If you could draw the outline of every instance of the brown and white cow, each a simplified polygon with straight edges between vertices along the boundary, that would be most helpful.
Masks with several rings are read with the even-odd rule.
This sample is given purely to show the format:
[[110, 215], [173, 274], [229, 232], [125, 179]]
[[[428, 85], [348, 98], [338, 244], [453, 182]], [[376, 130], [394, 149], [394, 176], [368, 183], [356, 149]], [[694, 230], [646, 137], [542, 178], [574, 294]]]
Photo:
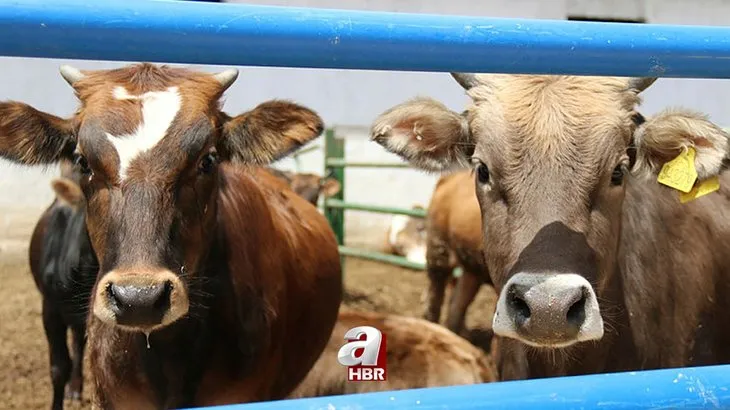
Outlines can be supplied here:
[[[652, 77], [636, 79], [578, 76], [493, 75], [452, 74], [473, 101], [464, 113], [458, 113], [429, 98], [415, 99], [393, 107], [376, 119], [372, 127], [372, 139], [422, 169], [439, 172], [473, 166], [473, 182], [481, 211], [485, 261], [499, 296], [493, 323], [495, 333], [504, 337], [500, 342], [500, 360], [526, 364], [523, 369], [500, 373], [503, 379], [660, 368], [730, 362], [730, 217], [730, 176], [724, 171], [728, 155], [728, 134], [701, 114], [679, 109], [667, 110], [645, 120], [637, 111], [641, 92], [655, 81]], [[678, 191], [658, 183], [657, 176], [664, 164], [684, 153], [692, 153], [699, 182], [719, 175], [720, 191], [681, 204]]]
[[[419, 388], [472, 384], [493, 382], [497, 380], [495, 365], [489, 356], [465, 340], [441, 326], [416, 318], [372, 312], [353, 310], [342, 308], [328, 345], [309, 374], [289, 397], [293, 398], [312, 397]], [[345, 342], [344, 336], [347, 331], [358, 326], [370, 326], [378, 329], [386, 335], [387, 381], [348, 382], [346, 369], [337, 361], [338, 352]]]
[[74, 116], [66, 120], [17, 102], [0, 103], [0, 156], [24, 165], [48, 164], [71, 158], [83, 176], [79, 181], [87, 203], [87, 230], [100, 264], [99, 276], [90, 303], [88, 349], [99, 408], [157, 409], [266, 400], [285, 397], [303, 379], [324, 348], [336, 320], [341, 297], [341, 270], [335, 236], [317, 209], [256, 165], [268, 164], [318, 136], [323, 128], [322, 119], [312, 110], [286, 101], [269, 101], [235, 117], [220, 111], [219, 98], [238, 76], [235, 69], [213, 75], [182, 68], [141, 64], [110, 70], [82, 71], [63, 65], [61, 72], [82, 103]]
[[466, 314], [468, 307], [474, 299], [482, 284], [491, 285], [491, 280], [484, 262], [481, 222], [481, 214], [474, 188], [472, 171], [465, 170], [440, 177], [435, 186], [427, 212], [427, 246], [426, 250], [429, 285], [426, 308], [424, 316], [427, 320], [438, 323], [440, 319], [445, 290], [448, 283], [452, 282], [454, 269], [461, 268], [463, 272], [456, 281], [449, 304], [446, 325], [452, 331], [458, 334], [462, 334]]
[[[426, 264], [426, 222], [424, 218], [405, 215], [393, 215], [385, 236], [384, 243], [381, 250], [386, 253], [405, 257], [409, 261], [422, 264]], [[412, 210], [424, 210], [423, 206], [416, 204], [411, 207]]]

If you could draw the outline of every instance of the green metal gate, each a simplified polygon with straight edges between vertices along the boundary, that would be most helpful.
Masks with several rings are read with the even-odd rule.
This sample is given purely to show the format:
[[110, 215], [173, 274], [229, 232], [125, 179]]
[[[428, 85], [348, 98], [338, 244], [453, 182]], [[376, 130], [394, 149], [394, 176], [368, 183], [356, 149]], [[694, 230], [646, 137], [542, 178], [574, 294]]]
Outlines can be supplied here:
[[415, 209], [406, 209], [346, 202], [344, 198], [345, 186], [345, 168], [409, 168], [408, 164], [400, 163], [349, 162], [345, 160], [345, 139], [337, 136], [334, 129], [330, 128], [325, 131], [324, 167], [326, 174], [340, 182], [341, 188], [337, 194], [329, 198], [325, 198], [323, 203], [324, 213], [336, 235], [341, 256], [350, 256], [368, 259], [392, 264], [412, 269], [425, 270], [425, 264], [412, 262], [401, 256], [392, 255], [381, 252], [345, 246], [345, 210], [354, 210], [388, 214], [398, 214], [424, 218], [427, 210]]

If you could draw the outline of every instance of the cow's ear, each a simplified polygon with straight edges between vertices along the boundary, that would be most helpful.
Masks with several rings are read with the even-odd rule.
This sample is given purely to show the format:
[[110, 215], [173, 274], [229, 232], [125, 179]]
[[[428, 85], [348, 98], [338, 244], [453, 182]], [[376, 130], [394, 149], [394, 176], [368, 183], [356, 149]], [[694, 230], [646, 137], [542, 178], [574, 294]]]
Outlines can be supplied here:
[[62, 177], [58, 178], [54, 178], [51, 182], [52, 188], [59, 199], [67, 205], [74, 209], [78, 209], [82, 204], [84, 198], [80, 186], [68, 178]]
[[277, 100], [273, 100], [261, 104], [250, 111], [226, 120], [223, 126], [224, 145], [232, 160], [250, 164], [265, 165], [282, 158], [292, 153], [308, 142], [318, 137], [324, 129], [324, 123], [318, 114], [307, 108], [291, 102]]
[[730, 144], [728, 133], [710, 121], [702, 114], [685, 110], [665, 110], [648, 120], [636, 129], [634, 139], [637, 150], [635, 172], [646, 175], [657, 175], [666, 163], [673, 160], [690, 149], [694, 148], [694, 166], [696, 170], [698, 180], [703, 180], [717, 175], [727, 167], [727, 161]]
[[416, 167], [428, 171], [439, 172], [468, 167], [470, 158], [474, 150], [474, 143], [465, 117], [449, 109], [439, 102], [429, 98], [418, 98], [398, 105], [381, 114], [371, 125], [371, 139], [381, 145], [387, 150], [398, 155]]
[[322, 185], [322, 192], [324, 196], [328, 198], [334, 196], [340, 191], [341, 187], [340, 183], [336, 180], [332, 178], [327, 178]]
[[47, 165], [56, 163], [63, 159], [71, 159], [75, 148], [75, 141], [72, 122], [40, 111], [24, 103], [10, 101], [0, 103], [0, 157], [16, 163], [28, 165]]

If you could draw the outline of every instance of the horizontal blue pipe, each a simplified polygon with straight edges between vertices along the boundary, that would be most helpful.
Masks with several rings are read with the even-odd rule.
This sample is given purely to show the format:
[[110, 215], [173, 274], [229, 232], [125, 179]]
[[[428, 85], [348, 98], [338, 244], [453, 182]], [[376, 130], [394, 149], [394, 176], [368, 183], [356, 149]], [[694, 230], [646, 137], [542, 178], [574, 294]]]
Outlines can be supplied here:
[[423, 389], [418, 389], [267, 402], [250, 404], [209, 407], [218, 410], [437, 410], [528, 409], [532, 410], [573, 409], [730, 409], [730, 365], [714, 366], [581, 376]]
[[669, 77], [730, 78], [730, 27], [705, 27], [513, 19], [296, 8], [170, 0], [0, 0], [0, 55], [9, 56], [231, 65], [422, 71], [459, 71], [548, 74], [553, 73], [633, 76], [652, 75]]

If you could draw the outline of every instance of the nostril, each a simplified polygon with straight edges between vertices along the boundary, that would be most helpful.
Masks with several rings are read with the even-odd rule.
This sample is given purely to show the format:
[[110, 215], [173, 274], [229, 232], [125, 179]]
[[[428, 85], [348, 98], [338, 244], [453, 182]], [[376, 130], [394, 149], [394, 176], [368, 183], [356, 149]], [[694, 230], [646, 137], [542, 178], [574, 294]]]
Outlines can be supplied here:
[[579, 327], [584, 323], [585, 319], [585, 310], [587, 298], [587, 292], [582, 289], [579, 299], [571, 305], [567, 312], [566, 317], [568, 324]]
[[121, 303], [117, 296], [116, 287], [114, 284], [109, 284], [106, 289], [107, 296], [109, 300], [113, 305], [114, 307], [119, 308]]
[[163, 286], [162, 290], [158, 298], [154, 303], [154, 308], [159, 309], [168, 308], [170, 303], [170, 298], [173, 285], [171, 281], [166, 281]]
[[508, 295], [508, 301], [516, 322], [520, 325], [530, 318], [531, 314], [530, 308], [525, 300], [515, 292], [511, 291]]

